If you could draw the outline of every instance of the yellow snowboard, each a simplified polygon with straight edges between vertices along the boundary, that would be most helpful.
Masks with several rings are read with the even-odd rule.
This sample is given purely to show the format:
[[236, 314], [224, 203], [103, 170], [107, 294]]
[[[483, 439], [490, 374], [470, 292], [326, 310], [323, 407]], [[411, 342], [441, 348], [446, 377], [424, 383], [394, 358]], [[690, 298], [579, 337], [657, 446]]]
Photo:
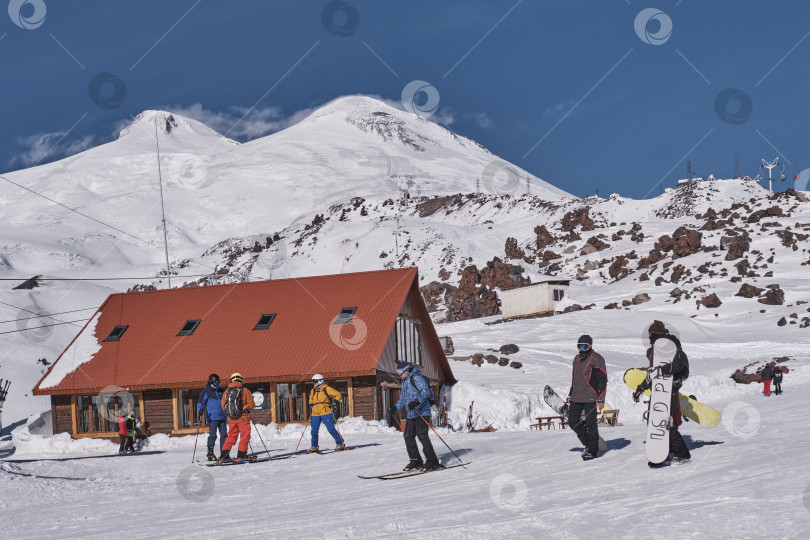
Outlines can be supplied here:
[[[714, 428], [720, 423], [721, 417], [720, 413], [716, 410], [686, 395], [679, 393], [679, 398], [682, 415], [690, 420], [692, 420], [707, 428]], [[640, 369], [628, 369], [624, 375], [624, 380], [628, 387], [635, 390], [639, 384], [645, 380], [647, 373]], [[646, 390], [643, 395], [650, 396], [650, 390]]]

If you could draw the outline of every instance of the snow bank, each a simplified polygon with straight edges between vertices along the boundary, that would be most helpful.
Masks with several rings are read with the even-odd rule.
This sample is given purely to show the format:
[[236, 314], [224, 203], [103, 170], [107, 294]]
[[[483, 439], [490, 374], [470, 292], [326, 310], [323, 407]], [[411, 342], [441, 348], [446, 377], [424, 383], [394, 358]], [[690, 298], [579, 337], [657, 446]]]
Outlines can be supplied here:
[[97, 312], [86, 327], [59, 359], [42, 382], [39, 388], [52, 388], [62, 382], [67, 375], [79, 369], [81, 365], [91, 360], [94, 355], [100, 350], [101, 346], [96, 336], [96, 328], [101, 312]]

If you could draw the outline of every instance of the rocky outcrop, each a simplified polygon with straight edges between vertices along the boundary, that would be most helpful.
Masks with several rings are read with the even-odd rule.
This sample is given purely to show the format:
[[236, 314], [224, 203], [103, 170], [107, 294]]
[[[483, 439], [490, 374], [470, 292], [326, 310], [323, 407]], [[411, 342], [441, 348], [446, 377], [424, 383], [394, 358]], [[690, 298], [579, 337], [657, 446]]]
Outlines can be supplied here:
[[523, 259], [525, 256], [525, 252], [522, 248], [518, 247], [517, 240], [512, 237], [507, 237], [505, 244], [505, 255], [507, 259]]
[[780, 305], [784, 304], [784, 291], [780, 288], [778, 284], [767, 286], [767, 291], [764, 296], [758, 299], [758, 302], [767, 305]]
[[500, 313], [500, 302], [494, 289], [498, 288], [502, 289], [526, 285], [530, 283], [529, 279], [523, 276], [523, 267], [502, 262], [499, 258], [495, 257], [480, 272], [475, 265], [470, 265], [463, 270], [458, 287], [436, 282], [429, 284], [432, 288], [425, 293], [426, 302], [431, 303], [428, 298], [434, 298], [438, 289], [434, 284], [444, 287], [444, 303], [447, 308], [446, 322], [451, 322], [493, 315]]
[[742, 285], [739, 291], [734, 295], [746, 298], [752, 298], [760, 295], [765, 289], [759, 288], [755, 286], [746, 283]]
[[590, 231], [594, 229], [594, 222], [589, 216], [590, 207], [580, 207], [565, 214], [561, 222], [562, 231], [573, 232], [577, 227], [581, 227], [581, 231]]
[[720, 247], [727, 251], [725, 258], [727, 260], [733, 260], [741, 258], [750, 248], [750, 238], [747, 233], [743, 232], [742, 234], [731, 235], [722, 237]]
[[712, 292], [712, 294], [702, 297], [698, 302], [707, 308], [716, 308], [722, 305], [722, 303], [716, 294]]
[[499, 348], [499, 352], [502, 354], [508, 355], [517, 353], [520, 350], [518, 346], [514, 344], [506, 344], [504, 345], [503, 345]]
[[554, 244], [556, 240], [554, 236], [550, 233], [544, 225], [535, 227], [534, 231], [536, 235], [536, 247], [539, 252], [544, 249], [548, 246]]
[[702, 236], [701, 232], [681, 226], [675, 231], [672, 237], [672, 244], [673, 258], [680, 257], [685, 257], [693, 254], [699, 251], [701, 246]]

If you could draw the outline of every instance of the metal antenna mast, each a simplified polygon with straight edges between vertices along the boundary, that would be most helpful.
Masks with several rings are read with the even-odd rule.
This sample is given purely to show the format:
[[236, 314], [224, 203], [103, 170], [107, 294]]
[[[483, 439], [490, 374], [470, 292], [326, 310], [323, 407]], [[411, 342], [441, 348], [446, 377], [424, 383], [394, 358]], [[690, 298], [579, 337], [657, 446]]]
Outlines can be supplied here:
[[772, 195], [773, 192], [772, 187], [772, 180], [773, 182], [772, 174], [772, 169], [780, 165], [781, 165], [776, 157], [771, 163], [767, 162], [763, 158], [761, 168], [767, 168], [769, 172], [768, 180], [769, 182], [769, 191]]
[[165, 210], [163, 192], [161, 166], [157, 119], [157, 111], [155, 111], [154, 119], [158, 168], [160, 189], [162, 219], [162, 223], [164, 235], [164, 245], [166, 268], [167, 274], [168, 288], [171, 289], [171, 278], [168, 251], [167, 232], [165, 214]]
[[739, 155], [735, 155], [735, 179], [740, 178], [741, 178], [740, 167], [740, 159]]

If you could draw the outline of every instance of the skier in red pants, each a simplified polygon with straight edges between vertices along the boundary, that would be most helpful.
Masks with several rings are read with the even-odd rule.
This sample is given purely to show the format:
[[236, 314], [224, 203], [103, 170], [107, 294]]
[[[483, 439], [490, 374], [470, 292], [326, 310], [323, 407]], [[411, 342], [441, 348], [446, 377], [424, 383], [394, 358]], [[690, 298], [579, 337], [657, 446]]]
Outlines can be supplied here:
[[242, 386], [243, 377], [238, 373], [234, 373], [231, 377], [231, 383], [221, 399], [222, 407], [228, 417], [229, 430], [228, 435], [222, 447], [220, 461], [225, 462], [233, 461], [229, 454], [230, 450], [239, 439], [238, 451], [236, 461], [248, 459], [247, 454], [251, 431], [251, 420], [250, 411], [256, 407], [251, 391]]
[[764, 387], [763, 394], [766, 396], [770, 396], [770, 390], [771, 382], [773, 378], [773, 370], [770, 365], [770, 363], [766, 363], [764, 368], [761, 373], [762, 380]]

